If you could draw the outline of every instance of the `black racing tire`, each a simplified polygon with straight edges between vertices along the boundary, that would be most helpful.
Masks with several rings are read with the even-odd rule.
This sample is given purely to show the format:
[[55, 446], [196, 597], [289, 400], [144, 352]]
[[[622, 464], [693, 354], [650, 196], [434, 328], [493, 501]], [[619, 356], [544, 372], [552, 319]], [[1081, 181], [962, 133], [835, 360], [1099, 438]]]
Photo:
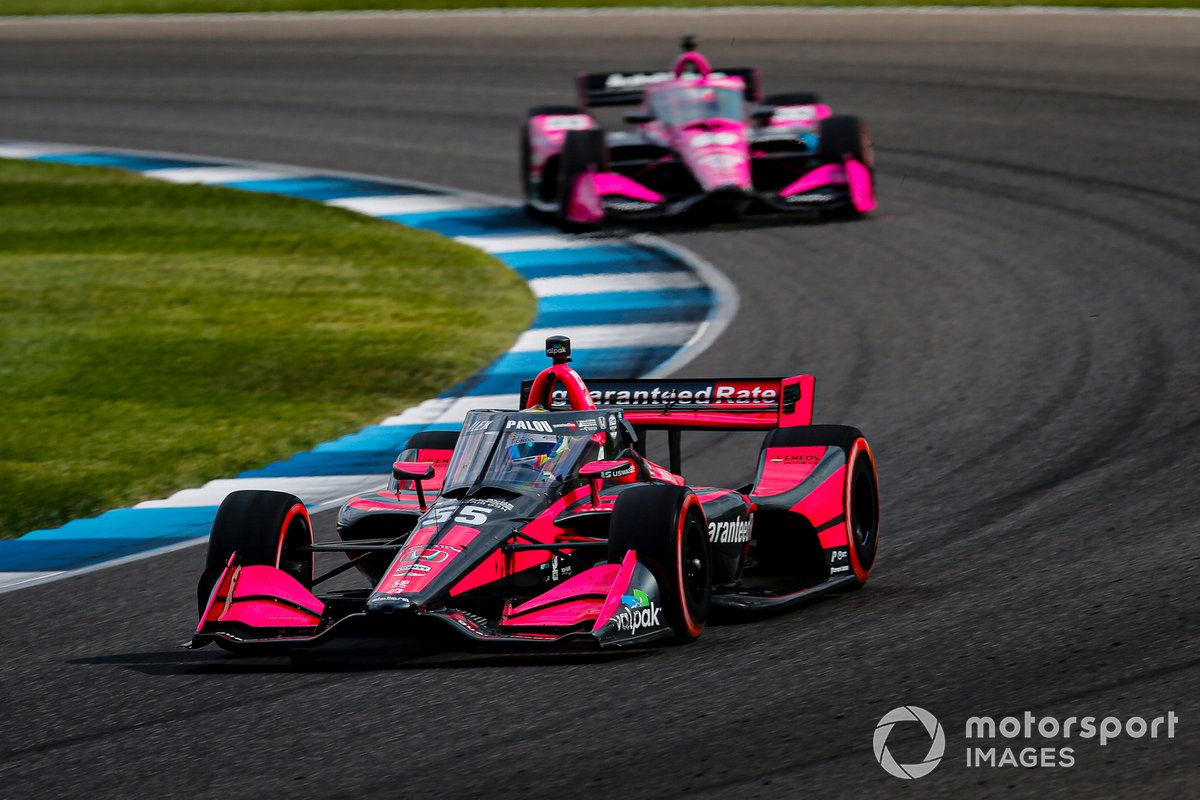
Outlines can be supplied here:
[[581, 107], [569, 105], [539, 105], [528, 109], [521, 126], [519, 152], [519, 183], [522, 189], [522, 196], [525, 202], [525, 210], [528, 215], [540, 221], [545, 221], [546, 214], [532, 205], [532, 187], [529, 181], [531, 155], [530, 151], [529, 122], [533, 117], [550, 114], [557, 115], [572, 115], [586, 113]]
[[599, 171], [606, 171], [608, 162], [606, 139], [602, 129], [595, 129], [567, 132], [559, 158], [558, 197], [558, 207], [555, 220], [564, 230], [575, 231], [594, 230], [600, 226], [596, 224], [582, 224], [569, 221], [566, 216], [572, 188], [577, 178], [591, 167]]
[[631, 487], [619, 494], [611, 519], [608, 552], [609, 563], [619, 563], [630, 549], [636, 551], [638, 560], [649, 568], [660, 588], [665, 616], [675, 633], [675, 640], [682, 643], [693, 641], [702, 633], [707, 620], [712, 592], [712, 557], [705, 517], [700, 503], [688, 488], [674, 485], [645, 485]]
[[[436, 431], [423, 431], [412, 435], [406, 444], [404, 451], [429, 449], [436, 450], [448, 450], [453, 451], [456, 446], [460, 435], [459, 431]], [[389, 491], [396, 491], [398, 485], [393, 477], [389, 482]]]
[[869, 128], [859, 117], [850, 115], [837, 115], [821, 120], [819, 124], [819, 156], [823, 162], [841, 164], [847, 155], [868, 167], [874, 173], [874, 153]]
[[880, 509], [877, 474], [873, 455], [863, 438], [860, 450], [852, 452], [848, 492], [847, 517], [848, 536], [851, 564], [855, 580], [849, 587], [855, 589], [861, 588], [867, 581], [877, 554], [880, 523]]
[[236, 551], [241, 565], [274, 566], [291, 575], [307, 588], [312, 588], [314, 564], [313, 552], [302, 549], [313, 544], [312, 524], [306, 508], [299, 498], [287, 493], [261, 490], [243, 490], [230, 493], [220, 505], [211, 529], [204, 570], [197, 586], [198, 612], [203, 613], [215, 584], [232, 554]]
[[855, 590], [865, 584], [876, 559], [880, 527], [880, 507], [877, 472], [873, 453], [861, 431], [855, 427], [835, 425], [812, 425], [772, 430], [765, 438], [761, 448], [791, 446], [839, 446], [847, 455], [847, 466], [844, 493], [845, 521], [851, 570], [855, 581], [847, 587]]
[[820, 99], [818, 94], [814, 92], [785, 92], [766, 96], [763, 101], [763, 105], [774, 106], [799, 105], [813, 105], [819, 103]]
[[532, 196], [532, 186], [530, 180], [531, 161], [529, 127], [528, 120], [521, 125], [519, 151], [519, 183], [527, 212], [536, 212], [531, 204]]
[[526, 121], [536, 116], [547, 115], [573, 115], [586, 113], [581, 107], [572, 105], [560, 104], [557, 105], [551, 104], [536, 106], [529, 108], [526, 114]]
[[[874, 178], [874, 152], [869, 129], [863, 121], [855, 116], [831, 116], [819, 122], [819, 157], [823, 163], [842, 164], [846, 155], [864, 164]], [[863, 212], [849, 204], [838, 208], [825, 210], [822, 215], [829, 220], [855, 220], [861, 218]]]
[[405, 447], [406, 450], [436, 449], [445, 450], [452, 450], [456, 447], [460, 431], [441, 431], [435, 430], [419, 432], [410, 437]]

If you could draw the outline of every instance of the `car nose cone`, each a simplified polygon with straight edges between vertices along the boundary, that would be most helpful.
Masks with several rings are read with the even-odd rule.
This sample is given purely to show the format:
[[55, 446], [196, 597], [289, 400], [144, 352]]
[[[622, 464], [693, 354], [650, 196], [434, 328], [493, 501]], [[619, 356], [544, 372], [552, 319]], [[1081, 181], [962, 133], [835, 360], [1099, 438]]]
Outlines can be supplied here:
[[707, 194], [704, 200], [704, 205], [710, 210], [722, 216], [738, 217], [745, 211], [752, 201], [752, 196], [739, 186], [733, 185], [726, 185], [714, 189]]
[[388, 614], [407, 613], [415, 610], [415, 605], [410, 598], [402, 596], [376, 596], [368, 600], [366, 610], [370, 613], [381, 613]]

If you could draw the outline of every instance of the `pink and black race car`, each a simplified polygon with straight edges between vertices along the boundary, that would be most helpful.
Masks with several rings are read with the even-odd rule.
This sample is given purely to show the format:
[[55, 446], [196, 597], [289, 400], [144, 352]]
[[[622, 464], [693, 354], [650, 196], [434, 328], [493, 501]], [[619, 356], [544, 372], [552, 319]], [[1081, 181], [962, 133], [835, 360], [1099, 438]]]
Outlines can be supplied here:
[[[530, 109], [521, 133], [521, 177], [527, 211], [535, 216], [550, 217], [565, 228], [595, 228], [610, 220], [632, 220], [676, 215], [702, 209], [711, 216], [735, 218], [752, 212], [819, 212], [855, 216], [875, 208], [873, 151], [868, 127], [856, 116], [836, 115], [812, 93], [796, 92], [762, 97], [758, 70], [747, 68], [714, 69], [695, 49], [691, 37], [684, 37], [684, 51], [670, 71], [586, 74], [578, 78], [581, 106], [541, 106]], [[639, 109], [623, 118], [637, 127], [634, 131], [605, 133], [589, 107], [640, 104]]]
[[[198, 585], [200, 619], [190, 644], [258, 651], [314, 645], [347, 631], [399, 636], [426, 628], [449, 629], [479, 642], [547, 644], [580, 641], [607, 647], [670, 639], [689, 642], [701, 634], [712, 607], [749, 611], [784, 607], [827, 592], [858, 588], [866, 582], [878, 549], [879, 505], [874, 455], [859, 430], [851, 427], [811, 424], [814, 378], [583, 380], [570, 367], [570, 340], [551, 336], [546, 348], [554, 363], [522, 387], [521, 411], [470, 411], [460, 431], [419, 432], [398, 457], [389, 488], [351, 498], [338, 513], [339, 543], [315, 543], [307, 510], [297, 497], [274, 491], [236, 491], [222, 503], [213, 524], [205, 568]], [[754, 483], [737, 489], [689, 485], [680, 474], [680, 437], [683, 430], [765, 431]], [[662, 467], [646, 458], [644, 441], [651, 430], [667, 430], [669, 466]], [[365, 579], [364, 587], [319, 591], [322, 582], [356, 568]], [[313, 561], [318, 553], [346, 553], [350, 559], [318, 576]]]

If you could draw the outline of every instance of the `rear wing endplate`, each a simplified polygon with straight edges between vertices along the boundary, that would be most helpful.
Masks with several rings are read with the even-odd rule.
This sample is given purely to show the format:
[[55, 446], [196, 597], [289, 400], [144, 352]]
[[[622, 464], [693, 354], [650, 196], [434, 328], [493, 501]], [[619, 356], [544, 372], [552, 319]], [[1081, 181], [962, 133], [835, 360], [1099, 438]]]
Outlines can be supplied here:
[[[684, 379], [592, 379], [585, 382], [596, 407], [621, 407], [624, 418], [637, 427], [652, 429], [688, 428], [726, 430], [762, 430], [809, 425], [812, 421], [815, 380], [810, 374], [782, 378]], [[553, 410], [569, 407], [565, 388], [557, 387], [551, 392]], [[525, 408], [533, 381], [524, 381], [521, 386], [521, 407]]]
[[[576, 78], [580, 104], [584, 107], [627, 105], [636, 105], [642, 101], [644, 86], [676, 78], [673, 69], [635, 72], [613, 72], [582, 74]], [[740, 77], [744, 82], [746, 99], [750, 102], [759, 102], [761, 94], [759, 71], [755, 68], [739, 67], [713, 70], [709, 77]]]

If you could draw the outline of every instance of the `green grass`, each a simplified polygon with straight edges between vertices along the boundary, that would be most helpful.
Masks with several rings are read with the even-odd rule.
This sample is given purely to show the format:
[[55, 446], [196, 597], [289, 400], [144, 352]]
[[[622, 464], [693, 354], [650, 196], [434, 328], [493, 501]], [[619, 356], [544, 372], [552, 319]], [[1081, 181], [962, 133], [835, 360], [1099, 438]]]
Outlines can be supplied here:
[[302, 201], [215, 188], [176, 186], [112, 170], [0, 160], [0, 536], [6, 537], [154, 497], [276, 460], [360, 428], [445, 389], [504, 351], [531, 320], [535, 303], [521, 279], [491, 257], [436, 235]]
[[1051, 6], [1194, 8], [1200, 6], [1200, 0], [852, 0], [840, 0], [0, 0], [0, 15], [35, 14], [170, 13], [365, 10], [487, 8], [546, 8], [668, 6], [691, 7], [741, 5], [800, 6], [886, 6], [909, 5], [1002, 6], [1026, 5]]

